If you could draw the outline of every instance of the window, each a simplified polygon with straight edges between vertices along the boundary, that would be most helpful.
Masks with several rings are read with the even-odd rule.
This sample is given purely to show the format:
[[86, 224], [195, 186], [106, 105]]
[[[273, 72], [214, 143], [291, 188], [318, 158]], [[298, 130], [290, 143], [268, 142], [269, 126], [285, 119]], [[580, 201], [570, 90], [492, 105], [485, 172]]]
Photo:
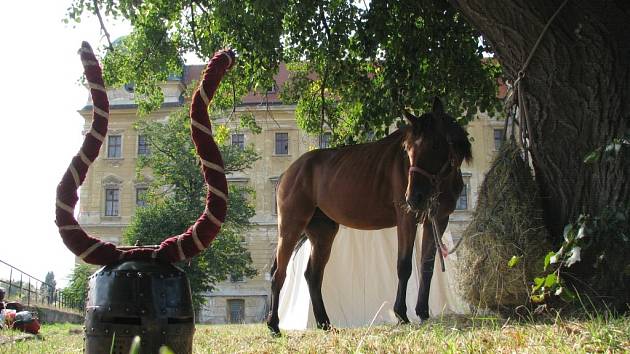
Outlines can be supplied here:
[[149, 142], [145, 135], [139, 135], [138, 138], [138, 143], [137, 152], [138, 156], [146, 156], [150, 154], [150, 149]]
[[125, 83], [123, 87], [126, 92], [130, 93], [134, 93], [135, 89], [135, 84], [133, 83]]
[[503, 142], [504, 138], [503, 129], [495, 129], [493, 130], [494, 136], [494, 148], [495, 150], [499, 150]]
[[231, 274], [230, 275], [230, 282], [235, 283], [240, 282], [244, 282], [245, 280], [243, 275]]
[[142, 207], [146, 206], [146, 200], [147, 188], [145, 187], [136, 187], [136, 206], [138, 207]]
[[465, 182], [463, 188], [457, 201], [456, 208], [456, 210], [467, 210], [468, 208], [468, 184], [469, 183]]
[[107, 188], [105, 191], [105, 216], [119, 216], [119, 188]]
[[275, 133], [275, 154], [278, 155], [288, 155], [288, 143], [289, 145], [288, 133]]
[[330, 147], [330, 143], [332, 138], [332, 134], [329, 132], [324, 132], [320, 137], [320, 148], [328, 148]]
[[244, 299], [231, 299], [227, 300], [228, 320], [229, 323], [244, 323]]
[[107, 158], [121, 158], [122, 156], [122, 151], [121, 147], [122, 143], [122, 139], [121, 135], [111, 135], [107, 137], [109, 138], [108, 139]]
[[236, 146], [240, 149], [243, 150], [244, 150], [245, 146], [245, 141], [244, 134], [242, 133], [234, 133], [236, 134], [232, 134], [231, 141], [231, 145]]

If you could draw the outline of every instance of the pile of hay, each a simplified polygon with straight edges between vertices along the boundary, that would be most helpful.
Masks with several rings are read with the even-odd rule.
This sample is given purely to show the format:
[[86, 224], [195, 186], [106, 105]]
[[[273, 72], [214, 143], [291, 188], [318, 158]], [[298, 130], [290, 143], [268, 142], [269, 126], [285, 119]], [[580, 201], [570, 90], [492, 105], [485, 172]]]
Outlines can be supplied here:
[[[528, 166], [521, 156], [520, 150], [513, 141], [506, 141], [498, 153], [480, 188], [477, 206], [471, 222], [463, 234], [464, 240], [458, 253], [459, 267], [458, 276], [460, 288], [466, 301], [480, 308], [502, 311], [509, 310], [528, 302], [531, 283], [535, 275], [541, 273], [543, 257], [551, 248], [548, 242], [548, 233], [544, 227], [538, 191]], [[522, 256], [521, 262], [516, 266], [509, 269], [508, 262], [513, 256]]]

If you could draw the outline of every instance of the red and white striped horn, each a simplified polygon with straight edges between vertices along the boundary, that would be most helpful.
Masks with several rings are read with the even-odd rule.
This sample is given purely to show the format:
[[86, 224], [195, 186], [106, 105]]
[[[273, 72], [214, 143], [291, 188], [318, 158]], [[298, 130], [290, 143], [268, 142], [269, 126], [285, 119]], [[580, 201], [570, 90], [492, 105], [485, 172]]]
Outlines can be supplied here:
[[192, 138], [197, 152], [201, 159], [204, 177], [209, 189], [204, 212], [195, 223], [185, 233], [167, 238], [157, 249], [143, 247], [119, 249], [114, 244], [102, 241], [86, 233], [74, 217], [74, 210], [78, 199], [77, 190], [84, 180], [90, 165], [96, 158], [107, 133], [109, 113], [109, 104], [102, 77], [101, 69], [88, 42], [84, 42], [79, 51], [92, 97], [93, 107], [93, 119], [92, 124], [78, 153], [73, 159], [57, 188], [56, 213], [56, 223], [64, 243], [71, 251], [85, 262], [100, 265], [107, 265], [122, 260], [137, 259], [157, 259], [169, 262], [180, 261], [194, 256], [208, 247], [217, 234], [225, 219], [227, 208], [227, 183], [223, 168], [223, 163], [218, 147], [213, 138], [207, 108], [225, 72], [233, 66], [235, 59], [234, 53], [230, 50], [217, 52], [208, 64], [198, 89], [194, 94], [190, 112]]

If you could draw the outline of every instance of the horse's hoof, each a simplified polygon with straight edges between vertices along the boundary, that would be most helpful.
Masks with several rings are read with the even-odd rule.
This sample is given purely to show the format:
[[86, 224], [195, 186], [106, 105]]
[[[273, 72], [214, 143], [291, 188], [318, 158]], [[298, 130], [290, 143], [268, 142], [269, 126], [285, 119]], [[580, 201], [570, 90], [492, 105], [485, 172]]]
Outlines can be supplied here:
[[427, 322], [425, 321], [429, 320], [430, 316], [427, 314], [425, 315], [418, 315], [418, 317], [420, 320], [420, 322]]
[[282, 336], [279, 328], [278, 325], [274, 325], [267, 323], [267, 326], [271, 333], [272, 337], [280, 337]]
[[333, 327], [328, 321], [327, 323], [319, 324], [318, 323], [318, 328], [327, 332], [336, 333], [338, 333], [339, 332], [337, 328]]
[[398, 320], [398, 324], [409, 324], [410, 322], [406, 314], [402, 315], [398, 313], [395, 312], [395, 315]]
[[429, 323], [429, 319], [428, 317], [426, 318], [420, 318], [419, 323], [419, 325], [427, 325]]
[[324, 323], [319, 323], [317, 324], [317, 328], [325, 331], [328, 331], [332, 329], [332, 327], [329, 322], [322, 322]]

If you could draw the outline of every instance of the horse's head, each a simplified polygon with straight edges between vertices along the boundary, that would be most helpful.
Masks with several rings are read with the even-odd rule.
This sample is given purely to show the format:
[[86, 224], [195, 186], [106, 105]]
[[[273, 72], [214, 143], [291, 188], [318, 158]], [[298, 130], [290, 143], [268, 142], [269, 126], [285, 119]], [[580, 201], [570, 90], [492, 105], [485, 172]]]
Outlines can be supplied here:
[[403, 141], [403, 146], [408, 156], [410, 166], [407, 186], [405, 196], [406, 202], [412, 210], [424, 210], [431, 196], [435, 195], [440, 187], [441, 182], [455, 169], [460, 167], [463, 159], [469, 160], [471, 158], [470, 143], [467, 138], [467, 133], [457, 123], [453, 118], [445, 113], [442, 102], [436, 97], [434, 101], [432, 111], [417, 117], [410, 113], [405, 111], [405, 118], [409, 121], [410, 125], [407, 130]]

